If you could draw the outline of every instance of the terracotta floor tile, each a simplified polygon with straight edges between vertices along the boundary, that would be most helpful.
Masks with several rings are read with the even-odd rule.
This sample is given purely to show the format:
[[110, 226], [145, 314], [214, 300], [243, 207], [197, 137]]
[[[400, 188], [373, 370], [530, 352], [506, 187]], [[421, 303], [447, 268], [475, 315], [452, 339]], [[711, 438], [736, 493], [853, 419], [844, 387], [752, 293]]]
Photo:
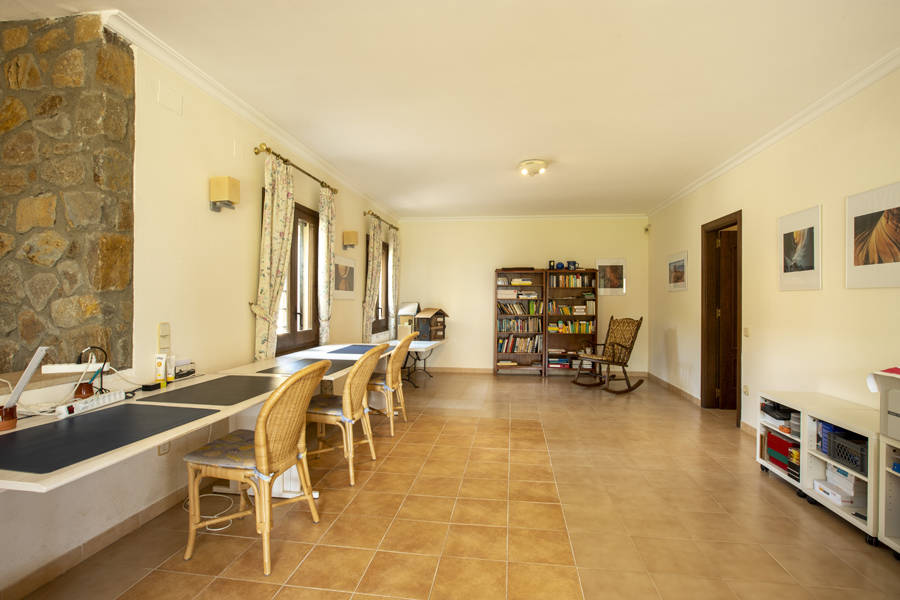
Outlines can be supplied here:
[[451, 524], [443, 551], [446, 555], [467, 558], [478, 558], [492, 560], [506, 560], [507, 554], [507, 527], [492, 527], [486, 526]]
[[554, 481], [553, 468], [543, 465], [527, 465], [514, 463], [510, 467], [510, 472], [509, 476], [511, 480], [542, 481]]
[[276, 595], [275, 600], [349, 600], [351, 596], [350, 592], [341, 592], [329, 590], [324, 590], [298, 587], [300, 588], [285, 587]]
[[505, 562], [468, 559], [445, 556], [440, 561], [430, 600], [506, 600], [506, 575], [507, 567]]
[[473, 448], [470, 453], [469, 457], [471, 461], [484, 462], [500, 462], [505, 463], [510, 461], [509, 451], [505, 449], [487, 448]]
[[469, 461], [465, 471], [465, 478], [503, 479], [504, 480], [508, 479], [509, 473], [509, 467], [508, 463], [502, 462], [493, 462]]
[[145, 568], [116, 565], [112, 565], [104, 561], [97, 561], [92, 557], [64, 574], [36, 590], [28, 596], [29, 600], [113, 600], [151, 572]]
[[561, 505], [553, 503], [539, 503], [513, 501], [509, 502], [509, 527], [557, 530], [565, 530], [566, 526]]
[[197, 595], [213, 581], [212, 577], [208, 576], [178, 573], [166, 571], [154, 571], [144, 578], [119, 597], [123, 600], [190, 600]]
[[877, 589], [875, 585], [826, 548], [803, 547], [772, 544], [763, 544], [763, 548], [791, 575], [802, 585], [807, 586], [854, 588], [861, 589]]
[[380, 492], [398, 494], [406, 494], [415, 479], [415, 475], [376, 472], [368, 480], [365, 484], [361, 485], [361, 490], [369, 492]]
[[[313, 487], [321, 493], [316, 501], [317, 510], [320, 514], [325, 513], [338, 513], [342, 512], [359, 491], [355, 488], [339, 489], [321, 489], [316, 486]], [[309, 508], [307, 502], [299, 502], [293, 505], [296, 511], [309, 512]]]
[[423, 457], [398, 457], [390, 456], [384, 460], [378, 469], [379, 472], [389, 473], [412, 474], [417, 474], [424, 463]]
[[287, 583], [293, 586], [320, 588], [339, 590], [354, 591], [358, 583], [369, 564], [374, 554], [374, 550], [317, 545], [302, 563]]
[[551, 565], [538, 565], [514, 563], [509, 563], [508, 576], [508, 600], [580, 600], [582, 596], [578, 575], [575, 568]]
[[449, 522], [455, 502], [455, 498], [429, 496], [407, 495], [397, 517], [399, 518], [416, 520]]
[[465, 477], [462, 482], [462, 485], [458, 493], [459, 497], [506, 500], [508, 493], [508, 483], [506, 479], [476, 479]]
[[645, 571], [645, 565], [640, 556], [631, 537], [626, 535], [618, 534], [611, 534], [588, 531], [578, 531], [570, 530], [569, 535], [575, 555], [575, 562], [579, 567], [609, 569], [619, 571]]
[[696, 541], [697, 546], [709, 562], [716, 577], [724, 579], [774, 583], [792, 584], [796, 582], [759, 544]]
[[667, 573], [652, 573], [651, 576], [663, 600], [734, 600], [736, 597], [725, 581], [698, 577], [691, 575]]
[[596, 484], [590, 484], [558, 483], [557, 486], [559, 501], [565, 504], [586, 504], [594, 506], [599, 505], [606, 505], [613, 506], [613, 502], [611, 497], [607, 491], [606, 487]]
[[663, 516], [655, 516], [651, 514], [643, 514], [637, 517], [626, 517], [621, 520], [628, 533], [634, 536], [664, 538], [674, 538], [689, 539], [691, 536], [687, 529], [675, 518]]
[[[819, 598], [824, 598], [824, 596], [814, 596], [808, 591], [799, 585], [793, 584], [782, 584], [746, 581], [728, 581], [727, 584], [731, 591], [741, 600], [775, 599], [780, 598], [794, 600], [813, 600]], [[858, 598], [855, 594], [853, 598]]]
[[355, 473], [355, 486], [350, 486], [349, 476], [349, 472], [346, 465], [338, 465], [338, 467], [320, 480], [316, 487], [322, 488], [342, 490], [350, 490], [357, 489], [364, 485], [372, 475], [372, 471], [362, 471]]
[[411, 553], [440, 555], [443, 547], [449, 525], [445, 523], [440, 523], [410, 520], [396, 519], [388, 530], [379, 548], [385, 550]]
[[439, 459], [429, 458], [424, 465], [420, 473], [422, 476], [437, 477], [461, 477], [465, 471], [467, 463], [463, 460]]
[[548, 452], [544, 451], [520, 450], [511, 450], [509, 453], [509, 462], [516, 464], [528, 464], [550, 466], [550, 456]]
[[[676, 573], [700, 577], [715, 577], [715, 572], [694, 542], [687, 540], [634, 537], [632, 538], [643, 561], [648, 571], [652, 573]], [[578, 551], [576, 545], [576, 556]]]
[[482, 525], [507, 526], [507, 501], [459, 498], [451, 518], [452, 523], [478, 524]]
[[270, 583], [284, 583], [300, 562], [312, 550], [312, 545], [278, 540], [272, 540], [270, 545], [271, 551], [271, 572], [269, 576], [264, 575], [261, 542], [256, 542], [220, 574], [225, 578], [245, 579]]
[[466, 447], [451, 446], [443, 445], [435, 445], [428, 456], [428, 460], [441, 460], [461, 462], [467, 461], [470, 455], [470, 449]]
[[160, 568], [173, 571], [214, 576], [219, 574], [239, 556], [253, 544], [253, 540], [249, 538], [204, 534], [198, 534], [191, 560], [183, 559], [184, 552], [183, 548], [163, 564]]
[[422, 475], [420, 474], [409, 491], [409, 494], [436, 496], [456, 497], [461, 483], [461, 477], [439, 477]]
[[[187, 531], [177, 531], [160, 528], [141, 527], [91, 557], [100, 562], [124, 566], [151, 568], [157, 567], [187, 543]], [[187, 522], [187, 513], [185, 512], [185, 522]]]
[[406, 495], [391, 493], [371, 492], [364, 489], [360, 491], [347, 508], [345, 512], [356, 514], [370, 515], [384, 517], [392, 517], [396, 514]]
[[558, 531], [510, 528], [509, 533], [509, 560], [516, 562], [528, 562], [567, 565], [575, 565], [573, 558], [568, 534], [564, 531]]
[[444, 433], [442, 432], [435, 442], [437, 446], [448, 446], [466, 448], [471, 447], [474, 439], [474, 434], [460, 434]]
[[393, 447], [388, 458], [413, 457], [419, 457], [424, 458], [431, 452], [432, 444], [420, 444], [400, 442]]
[[614, 534], [629, 534], [619, 511], [611, 507], [603, 505], [595, 506], [584, 504], [562, 504], [567, 526], [571, 530], [590, 531]]
[[438, 432], [423, 432], [409, 431], [403, 435], [403, 436], [400, 440], [401, 443], [414, 444], [426, 444], [433, 445], [438, 436]]
[[271, 600], [279, 590], [279, 585], [272, 584], [217, 578], [197, 596], [195, 600]]
[[655, 585], [648, 574], [644, 572], [625, 572], [579, 568], [578, 572], [580, 577], [585, 600], [659, 600]]
[[377, 547], [392, 521], [392, 517], [379, 517], [367, 515], [360, 515], [344, 512], [332, 525], [328, 532], [320, 539], [320, 543], [331, 545], [347, 546], [373, 549]]
[[537, 502], [544, 502], [555, 503], [560, 501], [555, 483], [549, 482], [517, 481], [510, 481], [509, 492], [509, 500]]
[[422, 556], [378, 551], [370, 566], [359, 585], [358, 591], [371, 594], [381, 594], [413, 599], [426, 599], [431, 588], [438, 562], [438, 557]]

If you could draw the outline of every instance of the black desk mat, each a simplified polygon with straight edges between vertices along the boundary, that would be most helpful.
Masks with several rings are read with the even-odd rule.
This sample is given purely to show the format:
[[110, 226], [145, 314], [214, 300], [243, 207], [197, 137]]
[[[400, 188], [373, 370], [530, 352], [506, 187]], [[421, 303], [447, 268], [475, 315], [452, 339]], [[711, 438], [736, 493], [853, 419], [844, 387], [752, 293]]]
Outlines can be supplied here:
[[217, 379], [189, 386], [169, 390], [165, 392], [140, 398], [140, 401], [181, 404], [191, 404], [225, 406], [231, 406], [275, 389], [284, 381], [284, 377], [264, 377], [249, 375], [229, 375]]
[[[291, 360], [286, 360], [273, 367], [259, 371], [259, 373], [281, 374], [290, 375], [310, 365], [320, 361], [322, 359], [295, 359]], [[331, 365], [325, 374], [328, 375], [352, 366], [355, 362], [351, 360], [333, 360]]]
[[0, 469], [41, 474], [51, 472], [97, 456], [217, 412], [212, 409], [124, 404], [76, 416], [39, 426], [19, 430], [0, 436]]
[[[380, 344], [353, 344], [336, 349], [329, 352], [330, 353], [357, 354], [363, 354]], [[396, 345], [396, 342], [389, 342], [389, 346], [392, 347]]]

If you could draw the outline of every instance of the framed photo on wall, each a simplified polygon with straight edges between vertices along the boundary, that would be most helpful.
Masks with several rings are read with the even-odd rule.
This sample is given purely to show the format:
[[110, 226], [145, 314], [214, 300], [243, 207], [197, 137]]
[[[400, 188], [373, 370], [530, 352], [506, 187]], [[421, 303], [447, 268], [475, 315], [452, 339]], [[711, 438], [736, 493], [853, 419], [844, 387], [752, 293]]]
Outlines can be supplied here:
[[845, 266], [846, 288], [900, 287], [900, 182], [892, 184], [848, 197], [846, 201], [846, 262]]
[[679, 291], [687, 289], [687, 250], [669, 255], [667, 262], [667, 286], [669, 291]]
[[821, 206], [815, 206], [804, 210], [783, 216], [778, 219], [777, 238], [779, 263], [779, 282], [781, 290], [816, 290], [822, 287], [822, 264]]
[[598, 295], [626, 295], [626, 288], [625, 258], [598, 258], [596, 263], [598, 271]]
[[333, 264], [334, 272], [334, 299], [351, 300], [356, 297], [356, 288], [355, 284], [356, 276], [356, 264], [354, 260], [346, 257], [335, 255]]

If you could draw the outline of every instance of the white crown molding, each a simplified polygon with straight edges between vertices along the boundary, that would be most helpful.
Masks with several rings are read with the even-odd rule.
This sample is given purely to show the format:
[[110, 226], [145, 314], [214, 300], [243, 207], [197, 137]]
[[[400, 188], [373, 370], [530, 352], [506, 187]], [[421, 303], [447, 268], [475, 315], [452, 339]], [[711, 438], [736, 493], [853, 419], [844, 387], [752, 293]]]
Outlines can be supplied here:
[[704, 185], [717, 178], [773, 145], [789, 135], [888, 75], [900, 67], [900, 46], [823, 96], [768, 133], [716, 167], [681, 189], [658, 206], [649, 211], [649, 215], [653, 215], [695, 191]]
[[337, 169], [261, 112], [225, 87], [142, 25], [120, 10], [99, 11], [104, 25], [156, 59], [196, 86], [272, 136], [273, 144], [283, 154], [300, 158], [323, 179], [332, 181], [335, 187], [350, 189], [380, 212], [386, 214], [393, 214], [363, 192]]
[[597, 214], [561, 214], [539, 215], [507, 215], [485, 216], [452, 216], [398, 217], [397, 222], [457, 222], [526, 220], [524, 221], [541, 220], [580, 220], [597, 218], [602, 219], [629, 219], [646, 220], [648, 215], [644, 213], [599, 213]]

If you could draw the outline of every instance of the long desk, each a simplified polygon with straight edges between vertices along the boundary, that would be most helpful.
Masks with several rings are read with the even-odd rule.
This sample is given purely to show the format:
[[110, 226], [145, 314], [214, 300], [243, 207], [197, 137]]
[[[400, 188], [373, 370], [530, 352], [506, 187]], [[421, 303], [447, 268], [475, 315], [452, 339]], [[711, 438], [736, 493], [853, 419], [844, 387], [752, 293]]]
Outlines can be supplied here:
[[[17, 429], [0, 433], [0, 489], [40, 492], [47, 492], [200, 429], [237, 415], [265, 401], [271, 391], [284, 380], [301, 361], [331, 360], [333, 365], [322, 381], [322, 393], [328, 393], [334, 382], [347, 375], [352, 365], [366, 350], [358, 347], [342, 352], [349, 344], [335, 344], [311, 349], [230, 369], [222, 373], [199, 376], [172, 384], [165, 390], [136, 393], [135, 398], [62, 420], [52, 416], [38, 416], [19, 419]], [[394, 350], [392, 345], [383, 356]], [[73, 450], [66, 456], [66, 447]]]

